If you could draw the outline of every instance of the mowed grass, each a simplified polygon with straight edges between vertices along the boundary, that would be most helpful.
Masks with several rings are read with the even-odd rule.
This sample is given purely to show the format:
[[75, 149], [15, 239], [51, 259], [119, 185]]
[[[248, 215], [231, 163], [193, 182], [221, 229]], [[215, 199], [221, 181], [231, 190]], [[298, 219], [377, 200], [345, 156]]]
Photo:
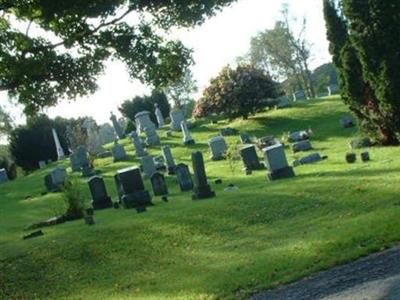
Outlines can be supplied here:
[[[210, 182], [217, 195], [214, 199], [193, 202], [190, 193], [180, 193], [174, 177], [167, 176], [170, 192], [169, 203], [164, 203], [158, 198], [152, 199], [156, 205], [143, 214], [137, 214], [134, 210], [112, 209], [95, 212], [96, 225], [89, 227], [81, 220], [43, 229], [45, 236], [23, 242], [24, 226], [54, 216], [63, 206], [60, 193], [42, 196], [44, 175], [55, 165], [0, 187], [0, 299], [43, 299], [243, 299], [260, 290], [274, 287], [388, 247], [400, 241], [400, 159], [400, 147], [376, 147], [369, 149], [373, 161], [366, 163], [346, 164], [344, 158], [350, 139], [358, 134], [357, 129], [342, 129], [338, 121], [348, 111], [337, 97], [296, 104], [293, 108], [260, 114], [247, 120], [223, 121], [218, 124], [200, 123], [192, 132], [197, 144], [193, 146], [183, 147], [180, 133], [175, 133], [173, 139], [166, 139], [164, 130], [160, 132], [163, 144], [169, 144], [177, 162], [190, 164], [191, 151], [203, 150]], [[280, 137], [283, 133], [311, 127], [314, 132], [312, 143], [315, 150], [329, 156], [328, 160], [312, 165], [301, 166], [295, 169], [296, 178], [267, 183], [265, 170], [256, 172], [249, 176], [244, 175], [240, 161], [232, 174], [228, 161], [210, 162], [207, 141], [227, 125], [259, 137], [274, 134]], [[116, 192], [112, 177], [118, 169], [137, 164], [130, 140], [125, 140], [132, 161], [114, 164], [110, 159], [96, 160], [96, 167], [106, 179], [109, 192], [116, 199]], [[86, 180], [78, 177], [88, 205], [90, 200]], [[240, 189], [231, 193], [223, 191], [229, 183], [236, 184]], [[287, 148], [288, 161], [306, 154], [293, 155]], [[224, 185], [216, 185], [212, 182], [218, 177], [223, 179]], [[231, 146], [238, 141], [238, 137], [228, 137]], [[154, 148], [151, 154], [159, 154], [161, 150]]]

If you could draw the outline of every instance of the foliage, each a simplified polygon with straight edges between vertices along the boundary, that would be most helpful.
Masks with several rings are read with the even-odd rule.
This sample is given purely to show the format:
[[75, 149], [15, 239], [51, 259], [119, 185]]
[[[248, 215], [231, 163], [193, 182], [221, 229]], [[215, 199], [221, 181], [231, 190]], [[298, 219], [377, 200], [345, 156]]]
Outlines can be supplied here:
[[134, 131], [136, 131], [136, 126], [134, 122], [129, 119], [127, 122], [127, 124], [125, 130], [125, 134], [127, 135]]
[[57, 153], [52, 133], [52, 128], [56, 129], [61, 145], [67, 155], [69, 154], [67, 145], [68, 145], [66, 137], [66, 129], [68, 122], [66, 119], [61, 118], [57, 118], [53, 120], [49, 119], [46, 115], [39, 115], [39, 116], [28, 119], [27, 124], [22, 126], [17, 127], [10, 132], [10, 143], [9, 147], [11, 155], [18, 166], [22, 167], [26, 171], [31, 171], [38, 168], [38, 162], [42, 160], [46, 161], [50, 159], [54, 161], [57, 160]]
[[164, 92], [153, 90], [150, 96], [146, 96], [148, 95], [142, 96], [137, 96], [131, 100], [127, 100], [122, 103], [119, 109], [123, 116], [130, 120], [134, 122], [136, 114], [142, 111], [150, 111], [150, 116], [153, 122], [157, 124], [157, 119], [155, 115], [155, 104], [157, 104], [161, 111], [165, 119], [168, 116], [170, 111], [170, 105], [166, 96]]
[[[166, 1], [142, 0], [138, 1], [108, 0], [71, 0], [67, 1], [37, 0], [30, 1], [20, 0], [0, 0], [0, 91], [6, 91], [25, 107], [25, 113], [32, 115], [38, 112], [41, 108], [54, 105], [62, 98], [74, 99], [80, 96], [91, 94], [97, 89], [96, 79], [104, 70], [104, 62], [109, 59], [117, 59], [125, 63], [131, 77], [158, 87], [166, 86], [180, 77], [191, 63], [191, 51], [180, 42], [168, 38], [168, 30], [175, 26], [190, 27], [201, 23], [235, 0], [176, 0]], [[128, 16], [133, 18], [126, 22]]]
[[296, 20], [289, 17], [288, 5], [284, 5], [282, 11], [282, 20], [276, 22], [275, 27], [259, 33], [251, 39], [250, 52], [249, 54], [251, 63], [273, 75], [279, 80], [285, 82], [286, 93], [291, 94], [300, 89], [304, 89], [310, 98], [315, 98], [315, 91], [309, 68], [310, 55], [311, 47], [305, 38], [306, 24], [305, 18], [300, 25], [301, 30], [296, 34], [292, 29], [292, 25]]
[[4, 135], [8, 135], [11, 130], [13, 126], [13, 122], [10, 116], [4, 109], [1, 105], [0, 107], [0, 137]]
[[86, 129], [84, 126], [85, 123], [87, 118], [80, 118], [76, 119], [70, 119], [68, 120], [68, 124], [66, 128], [66, 132], [67, 142], [70, 150], [74, 151], [79, 146], [83, 145], [87, 146], [88, 142], [88, 134]]
[[64, 217], [68, 220], [73, 220], [82, 218], [84, 214], [84, 201], [82, 193], [79, 186], [79, 182], [77, 180], [73, 180], [66, 183], [63, 192], [63, 199], [67, 207]]
[[318, 67], [313, 71], [312, 75], [312, 79], [314, 83], [315, 88], [318, 93], [327, 92], [327, 87], [330, 85], [339, 85], [339, 76], [338, 71], [335, 66], [331, 63], [327, 63]]
[[277, 85], [271, 78], [261, 70], [256, 68], [251, 65], [240, 65], [233, 69], [228, 66], [223, 68], [216, 78], [211, 79], [210, 84], [204, 91], [201, 99], [199, 100], [193, 113], [194, 117], [205, 117], [213, 113], [222, 114], [230, 119], [241, 117], [245, 119], [259, 111], [265, 108], [265, 100], [268, 98], [274, 98], [277, 94], [278, 90]]
[[193, 93], [197, 92], [197, 87], [196, 82], [193, 78], [192, 72], [188, 69], [181, 78], [171, 84], [164, 90], [167, 96], [171, 99], [173, 104], [173, 108], [178, 108], [180, 109], [187, 104], [193, 101], [192, 96]]
[[400, 13], [400, 3], [394, 0], [382, 1], [364, 1], [344, 0], [340, 2], [340, 7], [336, 7], [335, 2], [331, 0], [324, 0], [324, 11], [327, 28], [327, 33], [330, 44], [330, 51], [333, 56], [334, 62], [341, 74], [342, 98], [358, 118], [362, 127], [372, 137], [384, 144], [398, 144], [400, 140], [400, 103], [397, 98], [400, 93], [400, 80], [398, 73], [400, 66], [400, 53], [397, 48], [400, 43], [400, 37], [397, 33], [400, 28], [400, 21], [397, 17]]
[[9, 157], [0, 155], [0, 169], [5, 169], [7, 173], [8, 178], [11, 180], [13, 180], [17, 178], [17, 167], [15, 163]]
[[[400, 239], [400, 208], [398, 196], [400, 192], [400, 160], [393, 158], [399, 155], [398, 147], [376, 147], [369, 149], [372, 159], [366, 168], [360, 161], [350, 168], [343, 158], [350, 140], [357, 132], [357, 127], [343, 130], [338, 123], [339, 118], [348, 113], [348, 109], [337, 96], [326, 99], [296, 103], [288, 110], [273, 110], [261, 113], [247, 120], [220, 120], [219, 125], [201, 121], [191, 132], [195, 141], [206, 141], [228, 126], [240, 130], [246, 129], [250, 136], [259, 137], [270, 135], [280, 137], [282, 133], [310, 127], [317, 129], [312, 140], [314, 149], [321, 149], [329, 158], [319, 163], [296, 167], [296, 177], [271, 183], [266, 180], [266, 170], [254, 171], [250, 177], [238, 169], [232, 176], [228, 161], [212, 161], [207, 143], [197, 143], [190, 148], [183, 146], [180, 134], [162, 141], [172, 149], [174, 157], [190, 165], [192, 151], [201, 151], [204, 155], [207, 175], [217, 198], [194, 203], [189, 200], [190, 194], [181, 192], [174, 176], [165, 176], [171, 197], [167, 206], [158, 198], [153, 198], [155, 206], [148, 208], [146, 213], [137, 215], [135, 211], [107, 209], [96, 212], [97, 226], [85, 226], [81, 220], [50, 228], [43, 236], [28, 242], [21, 241], [23, 226], [54, 216], [48, 207], [61, 202], [61, 193], [52, 193], [42, 196], [43, 176], [51, 169], [39, 170], [32, 174], [1, 186], [0, 216], [0, 299], [52, 299], [141, 299], [145, 300], [168, 299], [249, 299], [254, 293], [284, 284], [397, 244]], [[122, 141], [131, 157], [129, 161], [112, 164], [110, 158], [96, 159], [96, 167], [103, 175], [110, 197], [118, 199], [113, 176], [119, 169], [141, 164], [128, 137]], [[86, 205], [90, 205], [91, 198], [86, 179], [76, 176]], [[234, 192], [223, 191], [230, 182], [240, 189]], [[292, 162], [296, 156], [286, 147], [287, 160]], [[160, 148], [152, 148], [148, 150], [153, 157], [160, 154]], [[227, 136], [228, 145], [236, 143], [238, 136]], [[222, 178], [225, 184], [217, 185], [213, 183], [216, 178]], [[151, 183], [145, 180], [146, 188], [151, 192]], [[169, 128], [160, 129], [161, 137]], [[33, 198], [27, 201], [23, 200], [28, 194]]]
[[227, 152], [226, 153], [226, 157], [229, 167], [230, 171], [232, 176], [234, 176], [238, 165], [241, 160], [240, 149], [240, 142], [238, 141], [235, 143], [230, 145]]

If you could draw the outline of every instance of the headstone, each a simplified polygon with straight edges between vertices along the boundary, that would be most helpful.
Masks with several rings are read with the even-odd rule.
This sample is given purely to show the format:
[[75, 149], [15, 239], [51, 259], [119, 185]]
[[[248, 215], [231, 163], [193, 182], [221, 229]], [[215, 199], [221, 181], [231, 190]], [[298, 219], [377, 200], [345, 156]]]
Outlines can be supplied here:
[[123, 139], [125, 136], [124, 132], [121, 126], [116, 117], [112, 112], [111, 115], [110, 119], [113, 125], [115, 131], [119, 139]]
[[292, 144], [292, 151], [295, 153], [299, 152], [312, 150], [312, 148], [311, 144], [309, 140], [303, 140], [305, 141], [300, 141], [296, 143]]
[[309, 135], [308, 131], [304, 130], [302, 131], [298, 131], [294, 132], [289, 135], [288, 141], [292, 143], [295, 142], [304, 141], [302, 140], [307, 140], [309, 139]]
[[238, 134], [239, 132], [238, 130], [233, 128], [227, 127], [228, 128], [223, 128], [221, 131], [221, 135], [224, 136], [233, 136]]
[[141, 174], [140, 169], [136, 167], [126, 168], [128, 169], [119, 170], [114, 177], [120, 201], [125, 208], [133, 208], [144, 207], [150, 205], [152, 205], [151, 201], [151, 197], [149, 193], [145, 188]]
[[7, 182], [8, 182], [9, 178], [8, 179], [7, 171], [3, 168], [4, 169], [0, 169], [0, 184]]
[[258, 148], [262, 150], [263, 149], [267, 147], [272, 146], [276, 144], [280, 144], [281, 143], [276, 137], [272, 135], [270, 136], [266, 136], [258, 139], [257, 142]]
[[256, 147], [253, 145], [246, 145], [240, 150], [240, 154], [242, 158], [244, 165], [246, 169], [254, 170], [258, 170], [263, 168], [263, 167], [260, 163], [256, 150]]
[[175, 171], [180, 188], [182, 192], [185, 191], [189, 191], [193, 189], [193, 183], [192, 179], [188, 166], [182, 163], [181, 163], [176, 166]]
[[290, 99], [286, 96], [282, 96], [284, 97], [281, 97], [277, 99], [278, 103], [277, 102], [276, 108], [280, 109], [289, 108], [291, 105]]
[[318, 153], [313, 153], [309, 155], [300, 159], [296, 160], [293, 162], [293, 166], [298, 166], [308, 164], [316, 163], [321, 161], [327, 158], [326, 156], [322, 156]]
[[162, 152], [164, 157], [167, 164], [168, 172], [169, 175], [175, 174], [175, 169], [176, 165], [170, 148], [169, 146], [163, 146], [162, 148]]
[[138, 129], [138, 133], [139, 132], [143, 131], [146, 135], [146, 141], [147, 145], [152, 146], [156, 146], [160, 144], [160, 139], [156, 131], [156, 128], [153, 122], [151, 121], [150, 116], [150, 112], [146, 111], [142, 111], [142, 112], [136, 114], [135, 117], [135, 121], [137, 125]]
[[164, 118], [160, 109], [157, 103], [155, 105], [155, 114], [157, 119], [158, 127], [160, 128], [164, 126], [165, 124]]
[[370, 161], [370, 157], [369, 152], [362, 152], [361, 154], [361, 158], [362, 162], [366, 162]]
[[90, 163], [88, 156], [88, 153], [85, 147], [83, 146], [78, 146], [76, 149], [70, 156], [71, 167], [73, 172], [77, 172], [81, 171], [83, 166], [87, 166], [91, 164]]
[[50, 174], [46, 175], [44, 180], [45, 182], [46, 189], [50, 192], [59, 191], [65, 184], [67, 180], [67, 173], [64, 167], [58, 167], [53, 170], [52, 170]]
[[347, 153], [345, 158], [346, 158], [347, 163], [355, 163], [357, 158], [356, 154], [354, 153]]
[[101, 140], [98, 131], [97, 126], [94, 120], [90, 118], [86, 118], [84, 122], [82, 127], [86, 129], [87, 137], [87, 145], [88, 149], [87, 149], [90, 154], [95, 155], [104, 151], [105, 151], [103, 147], [102, 146]]
[[157, 171], [165, 172], [166, 170], [165, 161], [164, 163], [164, 158], [161, 156], [157, 156], [153, 158], [154, 163]]
[[146, 179], [150, 178], [157, 170], [152, 156], [145, 156], [141, 158], [141, 164], [143, 173], [143, 177]]
[[116, 136], [115, 132], [113, 128], [109, 123], [106, 123], [99, 126], [99, 130], [98, 132], [100, 140], [102, 145], [108, 144], [114, 142], [116, 138]]
[[285, 178], [294, 177], [295, 175], [293, 171], [293, 168], [288, 165], [287, 159], [285, 153], [284, 147], [282, 144], [278, 144], [263, 149], [265, 161], [265, 163], [269, 171], [267, 176], [270, 181]]
[[53, 127], [52, 132], [54, 141], [57, 153], [58, 160], [63, 160], [65, 157], [64, 151], [59, 140], [56, 130]]
[[46, 165], [46, 161], [39, 161], [38, 164], [40, 169], [42, 169], [46, 168], [47, 164]]
[[99, 209], [111, 208], [113, 205], [111, 198], [108, 195], [104, 181], [102, 177], [100, 176], [94, 176], [89, 179], [88, 183], [92, 198], [92, 203], [91, 203], [94, 209], [98, 210]]
[[163, 196], [168, 194], [168, 190], [166, 182], [164, 176], [160, 173], [157, 172], [153, 174], [150, 179], [152, 185], [153, 191], [155, 196]]
[[185, 145], [191, 145], [195, 144], [195, 142], [190, 133], [189, 129], [188, 129], [186, 121], [182, 121], [181, 123], [181, 127], [183, 135], [183, 141]]
[[300, 90], [293, 93], [293, 101], [306, 100], [307, 98], [307, 97], [304, 90]]
[[113, 161], [115, 162], [128, 160], [128, 156], [125, 150], [125, 147], [121, 144], [115, 143], [112, 149], [112, 151]]
[[90, 177], [94, 175], [95, 175], [96, 172], [95, 171], [91, 166], [90, 164], [87, 164], [83, 165], [81, 169], [82, 175], [84, 177]]
[[194, 174], [194, 186], [192, 198], [193, 200], [210, 198], [215, 196], [215, 192], [211, 190], [211, 188], [208, 182], [206, 173], [205, 168], [203, 156], [201, 152], [197, 151], [197, 152], [192, 153], [192, 162]]
[[346, 116], [342, 118], [341, 117], [340, 123], [343, 128], [351, 128], [355, 126], [355, 123], [352, 117], [350, 116]]
[[211, 159], [215, 161], [225, 159], [228, 148], [224, 138], [222, 136], [218, 136], [211, 139], [208, 144], [209, 144], [211, 152]]
[[240, 134], [240, 139], [243, 145], [244, 144], [251, 144], [252, 142], [252, 141], [249, 134], [244, 132]]
[[177, 131], [177, 132], [181, 131], [181, 122], [185, 120], [183, 112], [180, 110], [174, 110], [170, 112], [171, 126], [171, 130], [173, 131]]
[[338, 94], [340, 91], [340, 89], [338, 85], [332, 84], [334, 85], [331, 85], [327, 87], [329, 97], [330, 96], [331, 96], [335, 94]]
[[141, 140], [137, 133], [135, 131], [131, 133], [132, 142], [133, 142], [136, 152], [136, 156], [141, 157], [148, 155], [144, 148]]

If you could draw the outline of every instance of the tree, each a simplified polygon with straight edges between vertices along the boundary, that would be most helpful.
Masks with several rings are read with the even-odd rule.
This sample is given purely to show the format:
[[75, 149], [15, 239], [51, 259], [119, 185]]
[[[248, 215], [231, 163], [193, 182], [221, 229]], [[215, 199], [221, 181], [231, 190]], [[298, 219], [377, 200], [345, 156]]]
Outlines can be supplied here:
[[[38, 113], [43, 107], [56, 105], [60, 98], [74, 99], [79, 96], [91, 94], [97, 89], [96, 78], [104, 71], [104, 62], [109, 59], [117, 59], [124, 62], [131, 76], [156, 87], [164, 87], [182, 77], [188, 66], [192, 63], [191, 52], [181, 42], [166, 38], [168, 32], [172, 27], [179, 26], [189, 27], [199, 24], [235, 0], [84, 0], [57, 1], [53, 0], [0, 0], [0, 91], [5, 91], [25, 107], [25, 114], [32, 115]], [[127, 16], [135, 15], [138, 21], [133, 24], [126, 21]]]
[[12, 128], [13, 124], [12, 118], [10, 116], [4, 109], [4, 108], [0, 106], [0, 137], [7, 135], [8, 135]]
[[339, 85], [339, 75], [337, 70], [335, 66], [331, 63], [327, 63], [318, 67], [313, 71], [312, 75], [312, 79], [318, 93], [327, 92], [327, 87], [330, 85]]
[[271, 74], [281, 81], [286, 82], [288, 92], [291, 93], [299, 89], [304, 89], [311, 98], [315, 98], [315, 92], [309, 67], [310, 55], [310, 46], [305, 38], [306, 24], [306, 20], [303, 19], [299, 33], [295, 34], [291, 27], [292, 21], [289, 16], [288, 6], [284, 5], [282, 11], [282, 20], [278, 21], [273, 29], [261, 32], [256, 36], [251, 39], [250, 52], [249, 54], [251, 63]]
[[150, 116], [153, 122], [157, 124], [157, 119], [155, 115], [155, 104], [157, 104], [161, 111], [164, 118], [168, 116], [170, 111], [170, 105], [166, 96], [163, 92], [157, 90], [153, 90], [150, 96], [146, 96], [148, 95], [142, 96], [137, 96], [131, 100], [127, 100], [122, 103], [119, 109], [122, 115], [127, 118], [133, 122], [135, 121], [135, 115], [142, 111], [150, 111]]
[[69, 121], [58, 117], [54, 120], [50, 120], [46, 115], [39, 115], [39, 116], [28, 119], [27, 124], [22, 126], [17, 127], [10, 132], [10, 143], [9, 147], [11, 155], [15, 160], [18, 166], [22, 167], [26, 171], [32, 171], [38, 169], [38, 161], [52, 159], [53, 161], [57, 160], [57, 153], [52, 134], [52, 128], [56, 129], [62, 147], [67, 156], [69, 153], [68, 148], [68, 144], [66, 136], [66, 129]]
[[335, 65], [339, 69], [342, 89], [342, 98], [358, 118], [363, 129], [370, 135], [384, 144], [398, 144], [400, 140], [400, 105], [398, 98], [400, 91], [400, 80], [398, 73], [400, 66], [400, 54], [399, 50], [400, 38], [397, 33], [400, 28], [400, 3], [394, 0], [382, 1], [372, 0], [366, 1], [342, 0], [337, 7], [334, 1], [324, 0], [324, 12], [330, 49]]
[[231, 119], [238, 117], [242, 117], [246, 119], [251, 115], [265, 108], [269, 104], [265, 100], [278, 96], [278, 85], [262, 70], [258, 69], [251, 65], [240, 65], [234, 69], [228, 66], [224, 68], [216, 78], [211, 79], [210, 84], [204, 91], [202, 96], [198, 102], [194, 111], [194, 117], [204, 117], [214, 113], [223, 115]]
[[169, 85], [165, 90], [166, 95], [172, 100], [174, 108], [178, 108], [181, 109], [192, 101], [192, 94], [198, 91], [197, 84], [193, 77], [192, 73], [189, 68], [181, 78]]

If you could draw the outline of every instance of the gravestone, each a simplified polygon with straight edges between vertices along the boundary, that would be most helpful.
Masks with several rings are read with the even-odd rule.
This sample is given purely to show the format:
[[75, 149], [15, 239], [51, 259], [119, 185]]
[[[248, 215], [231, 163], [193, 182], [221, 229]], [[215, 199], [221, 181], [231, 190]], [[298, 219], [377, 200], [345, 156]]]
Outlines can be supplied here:
[[114, 177], [115, 182], [121, 204], [126, 208], [138, 208], [147, 206], [152, 205], [150, 193], [145, 189], [143, 181], [141, 174], [140, 169], [136, 167], [129, 168], [117, 171], [117, 173]]
[[156, 128], [153, 122], [151, 121], [150, 116], [150, 112], [146, 111], [142, 111], [142, 112], [136, 114], [135, 117], [135, 121], [137, 125], [138, 129], [138, 133], [139, 132], [143, 131], [145, 133], [146, 137], [146, 141], [147, 145], [152, 146], [156, 146], [160, 144], [160, 139], [156, 131]]
[[161, 111], [157, 103], [153, 106], [155, 106], [155, 113], [158, 125], [159, 128], [163, 127], [165, 125], [165, 121]]
[[174, 110], [170, 112], [171, 126], [171, 130], [173, 131], [177, 131], [177, 132], [181, 131], [181, 122], [185, 120], [184, 115], [182, 111], [178, 109], [179, 110]]
[[128, 160], [128, 156], [125, 150], [125, 147], [121, 144], [119, 144], [116, 142], [113, 147], [112, 150], [113, 161], [116, 162]]
[[152, 185], [153, 191], [155, 196], [161, 196], [168, 195], [168, 190], [165, 178], [161, 173], [156, 172], [156, 173], [153, 174], [150, 179]]
[[240, 139], [243, 145], [244, 144], [252, 144], [252, 141], [249, 134], [244, 132], [240, 134]]
[[193, 139], [187, 126], [186, 120], [181, 122], [181, 127], [183, 135], [183, 141], [185, 145], [194, 145], [195, 143], [194, 139]]
[[267, 178], [272, 181], [278, 179], [294, 177], [295, 175], [293, 171], [293, 168], [288, 165], [287, 159], [285, 153], [284, 147], [282, 144], [278, 144], [263, 149], [265, 161], [265, 164], [270, 173], [267, 174]]
[[131, 134], [132, 142], [133, 142], [136, 153], [136, 156], [141, 157], [148, 155], [144, 148], [141, 140], [137, 133], [138, 132], [133, 131]]
[[44, 160], [38, 162], [38, 164], [40, 169], [42, 169], [46, 168], [47, 164], [46, 165], [46, 161], [42, 161]]
[[309, 140], [303, 140], [305, 141], [300, 141], [296, 143], [292, 144], [292, 149], [293, 153], [295, 153], [299, 152], [312, 150], [312, 148], [311, 144]]
[[233, 136], [238, 134], [239, 132], [238, 130], [233, 128], [227, 127], [228, 128], [223, 128], [221, 131], [221, 135], [224, 136]]
[[3, 167], [1, 170], [0, 168], [0, 184], [7, 182], [8, 182], [9, 179], [6, 171]]
[[304, 90], [300, 90], [293, 93], [293, 101], [306, 100], [307, 100], [307, 97]]
[[82, 127], [86, 129], [87, 137], [87, 144], [86, 142], [88, 152], [92, 155], [96, 155], [101, 152], [105, 151], [102, 145], [98, 131], [96, 123], [93, 119], [87, 117], [82, 125]]
[[78, 146], [76, 149], [70, 156], [71, 167], [73, 172], [77, 172], [81, 171], [82, 167], [90, 165], [90, 162], [88, 157], [88, 153], [85, 147], [83, 146]]
[[292, 143], [295, 142], [303, 141], [304, 140], [308, 140], [309, 138], [309, 133], [305, 130], [301, 130], [303, 131], [297, 131], [290, 134], [288, 138], [288, 141]]
[[123, 139], [125, 136], [124, 132], [122, 128], [115, 115], [111, 112], [111, 116], [110, 119], [113, 125], [115, 132], [119, 139]]
[[114, 128], [108, 123], [106, 123], [99, 126], [99, 130], [98, 132], [101, 143], [103, 145], [111, 143], [115, 141], [116, 137]]
[[52, 130], [53, 138], [55, 145], [57, 153], [57, 156], [58, 160], [63, 160], [65, 157], [64, 151], [59, 140], [56, 130], [53, 128]]
[[242, 158], [245, 168], [251, 170], [258, 170], [263, 168], [263, 167], [260, 163], [256, 150], [256, 147], [253, 145], [246, 145], [240, 150], [240, 154]]
[[95, 171], [91, 166], [90, 164], [85, 164], [87, 165], [83, 165], [81, 169], [82, 175], [84, 177], [90, 177], [94, 175], [95, 175], [96, 172]]
[[352, 117], [350, 116], [346, 116], [342, 118], [341, 117], [340, 123], [343, 128], [351, 128], [355, 126], [355, 123]]
[[280, 144], [281, 143], [276, 137], [272, 135], [270, 136], [266, 136], [258, 139], [257, 141], [257, 145], [260, 150], [261, 150], [267, 147], [272, 146], [276, 144]]
[[64, 167], [58, 167], [53, 170], [52, 170], [50, 174], [46, 175], [44, 180], [46, 188], [49, 192], [53, 192], [61, 190], [67, 181], [67, 173]]
[[164, 157], [167, 164], [168, 174], [170, 175], [175, 174], [175, 169], [176, 165], [173, 157], [172, 152], [169, 146], [163, 146], [162, 148], [162, 152]]
[[192, 162], [194, 174], [194, 185], [192, 198], [193, 200], [210, 198], [215, 197], [215, 192], [211, 190], [211, 188], [208, 182], [206, 173], [205, 168], [203, 156], [201, 152], [197, 151], [197, 152], [192, 153]]
[[141, 158], [141, 163], [143, 175], [144, 178], [147, 179], [151, 177], [157, 170], [152, 156], [145, 156]]
[[157, 156], [153, 158], [154, 163], [157, 171], [160, 171], [165, 172], [166, 170], [165, 161], [164, 163], [164, 158], [161, 156]]
[[290, 99], [286, 96], [282, 96], [284, 97], [281, 97], [277, 99], [278, 103], [277, 102], [276, 108], [279, 109], [289, 108], [291, 105]]
[[298, 166], [308, 164], [316, 163], [321, 161], [327, 158], [326, 156], [322, 156], [318, 153], [313, 153], [309, 155], [300, 159], [296, 160], [293, 162], [293, 166]]
[[187, 191], [189, 191], [193, 189], [193, 183], [192, 179], [188, 166], [182, 163], [181, 163], [176, 166], [175, 171], [180, 188], [182, 192]]
[[91, 203], [93, 208], [97, 210], [100, 209], [110, 208], [114, 206], [111, 199], [108, 195], [104, 181], [102, 177], [100, 176], [94, 176], [89, 179], [88, 183], [92, 198], [92, 202]]
[[357, 158], [356, 154], [354, 153], [347, 153], [345, 157], [346, 161], [349, 163], [355, 163]]
[[218, 136], [213, 138], [208, 142], [211, 152], [211, 159], [215, 161], [225, 159], [228, 148], [224, 138], [222, 136]]
[[362, 162], [366, 162], [370, 161], [370, 156], [369, 152], [362, 152], [361, 154], [361, 158]]

